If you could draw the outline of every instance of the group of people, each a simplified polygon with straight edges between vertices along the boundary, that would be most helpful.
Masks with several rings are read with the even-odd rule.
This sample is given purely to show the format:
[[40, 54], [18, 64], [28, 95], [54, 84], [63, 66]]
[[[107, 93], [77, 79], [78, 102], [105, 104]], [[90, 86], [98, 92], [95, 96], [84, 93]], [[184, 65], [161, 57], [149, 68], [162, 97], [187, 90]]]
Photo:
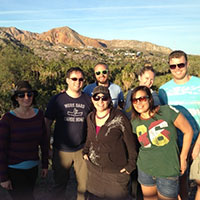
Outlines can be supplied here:
[[[41, 158], [41, 176], [46, 178], [48, 171], [48, 158], [52, 155], [52, 166], [54, 174], [54, 185], [52, 190], [51, 199], [67, 199], [65, 193], [72, 166], [75, 172], [77, 183], [77, 200], [127, 200], [132, 198], [148, 200], [162, 199], [163, 200], [188, 199], [188, 178], [194, 179], [197, 184], [196, 200], [200, 198], [200, 115], [200, 77], [190, 76], [188, 71], [189, 63], [187, 56], [182, 50], [172, 52], [169, 56], [169, 66], [173, 79], [160, 87], [158, 94], [151, 89], [156, 74], [152, 66], [142, 68], [138, 76], [139, 85], [129, 91], [125, 102], [123, 93], [120, 87], [109, 80], [109, 67], [104, 63], [98, 63], [94, 68], [96, 82], [88, 85], [83, 90], [84, 82], [84, 72], [78, 67], [72, 67], [67, 71], [66, 76], [67, 89], [51, 98], [44, 113], [40, 110], [34, 107], [35, 101], [38, 94], [27, 81], [20, 81], [13, 92], [11, 99], [15, 108], [4, 114], [0, 122], [0, 185], [8, 191], [14, 200], [34, 199], [33, 193]], [[50, 139], [53, 134], [53, 144], [50, 146]], [[135, 188], [137, 188], [141, 189], [141, 193]]]

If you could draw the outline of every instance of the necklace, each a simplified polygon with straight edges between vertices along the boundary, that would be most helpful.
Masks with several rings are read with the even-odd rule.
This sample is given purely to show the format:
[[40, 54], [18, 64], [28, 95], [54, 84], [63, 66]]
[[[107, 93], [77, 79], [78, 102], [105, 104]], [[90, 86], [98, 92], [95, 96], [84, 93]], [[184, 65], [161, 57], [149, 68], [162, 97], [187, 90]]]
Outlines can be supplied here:
[[110, 112], [108, 111], [104, 116], [100, 117], [96, 114], [97, 119], [102, 119], [106, 117]]

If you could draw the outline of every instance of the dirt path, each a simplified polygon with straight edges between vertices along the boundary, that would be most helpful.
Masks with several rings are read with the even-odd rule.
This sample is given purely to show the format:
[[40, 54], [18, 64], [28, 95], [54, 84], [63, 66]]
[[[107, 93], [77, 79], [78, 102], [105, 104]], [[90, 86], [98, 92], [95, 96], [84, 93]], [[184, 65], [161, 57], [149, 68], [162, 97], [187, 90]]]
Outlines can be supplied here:
[[[35, 196], [36, 200], [49, 200], [51, 193], [50, 194], [53, 184], [53, 175], [52, 170], [50, 170], [47, 178], [38, 180], [37, 185], [36, 183]], [[77, 185], [74, 173], [72, 171], [68, 186], [66, 190], [66, 200], [76, 200], [76, 187]], [[189, 199], [190, 200], [194, 200], [194, 198], [196, 190], [196, 185], [194, 182], [190, 182]], [[7, 191], [3, 190], [0, 186], [0, 200], [11, 200], [11, 199], [8, 194]]]
[[[44, 179], [39, 179], [37, 183], [36, 182], [35, 195], [35, 199], [38, 200], [49, 200], [51, 195], [51, 192], [53, 184], [53, 174], [52, 170], [49, 170], [48, 177]], [[77, 185], [74, 173], [72, 171], [69, 182], [68, 186], [66, 189], [66, 200], [76, 200], [76, 185]], [[0, 200], [12, 200], [6, 190], [3, 190], [0, 186]]]

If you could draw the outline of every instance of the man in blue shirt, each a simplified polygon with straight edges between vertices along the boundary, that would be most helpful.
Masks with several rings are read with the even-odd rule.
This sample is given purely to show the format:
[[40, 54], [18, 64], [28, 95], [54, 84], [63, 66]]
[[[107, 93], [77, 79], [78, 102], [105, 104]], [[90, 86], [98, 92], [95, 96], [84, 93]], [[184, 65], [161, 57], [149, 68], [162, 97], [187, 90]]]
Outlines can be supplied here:
[[[169, 81], [163, 85], [159, 88], [159, 97], [162, 104], [167, 104], [172, 105], [182, 112], [187, 119], [190, 123], [193, 129], [194, 134], [192, 144], [196, 141], [200, 131], [200, 78], [193, 76], [189, 75], [189, 64], [186, 53], [179, 50], [177, 50], [170, 53], [169, 58], [169, 66], [173, 79]], [[182, 200], [188, 199], [188, 195], [187, 186], [188, 183], [187, 178], [187, 174], [183, 174], [180, 180], [180, 195]], [[178, 144], [180, 149], [182, 148], [183, 136], [178, 129]]]
[[90, 96], [92, 96], [93, 89], [98, 85], [102, 85], [103, 86], [108, 87], [112, 100], [114, 108], [118, 106], [122, 108], [123, 107], [124, 99], [123, 93], [121, 87], [109, 81], [109, 72], [108, 65], [104, 63], [99, 63], [95, 65], [94, 70], [96, 80], [97, 81], [93, 83], [86, 86], [83, 90], [83, 92], [84, 92]]

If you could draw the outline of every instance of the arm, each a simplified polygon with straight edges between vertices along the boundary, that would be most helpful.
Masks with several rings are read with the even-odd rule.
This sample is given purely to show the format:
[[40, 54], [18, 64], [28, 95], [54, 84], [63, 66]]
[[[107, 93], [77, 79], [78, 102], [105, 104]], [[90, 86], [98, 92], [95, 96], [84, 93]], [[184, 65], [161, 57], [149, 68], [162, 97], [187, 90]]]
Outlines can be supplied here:
[[84, 146], [83, 151], [82, 150], [83, 157], [85, 160], [89, 160], [88, 154], [89, 152], [89, 145], [90, 147], [89, 137], [87, 136], [86, 142]]
[[159, 87], [158, 95], [161, 105], [165, 105], [168, 104], [168, 98], [166, 93], [164, 89], [160, 88]]
[[51, 149], [50, 146], [51, 132], [51, 126], [53, 122], [53, 120], [51, 120], [45, 117], [45, 124], [47, 133], [48, 143], [49, 149]]
[[127, 95], [126, 98], [126, 102], [125, 100], [123, 111], [130, 121], [131, 117], [132, 111], [132, 105], [131, 98], [132, 90], [133, 89], [129, 90]]
[[89, 160], [88, 156], [90, 144], [90, 140], [89, 137], [90, 139], [89, 135], [90, 135], [89, 131], [91, 131], [91, 129], [88, 125], [90, 124], [88, 123], [93, 123], [88, 121], [90, 121], [89, 117], [90, 113], [87, 118], [87, 135], [86, 142], [84, 146], [83, 150], [82, 154], [83, 152], [83, 157], [85, 160]]
[[137, 140], [136, 135], [132, 133], [132, 127], [128, 119], [124, 116], [123, 119], [125, 122], [124, 127], [125, 125], [124, 136], [124, 142], [125, 142], [128, 153], [128, 162], [126, 166], [122, 169], [120, 171], [121, 173], [126, 172], [128, 174], [130, 174], [136, 167], [137, 150], [137, 146], [136, 142]]
[[48, 148], [49, 150], [49, 144], [47, 132], [45, 123], [44, 116], [42, 116], [42, 136], [40, 145], [41, 149], [41, 154], [42, 164], [42, 168], [41, 175], [42, 177], [46, 177], [48, 172], [48, 158], [49, 153]]
[[120, 109], [123, 109], [124, 107], [124, 96], [122, 91], [120, 87], [120, 92], [118, 98], [118, 105]]
[[154, 102], [154, 104], [155, 106], [160, 105], [161, 105], [161, 103], [158, 95], [157, 92], [153, 91], [152, 94]]
[[8, 167], [8, 149], [10, 138], [10, 129], [9, 120], [8, 116], [4, 115], [2, 119], [0, 121], [0, 156], [0, 184], [3, 188], [8, 190], [12, 190], [12, 184], [8, 177], [7, 171]]
[[51, 126], [53, 122], [53, 120], [51, 120], [45, 117], [45, 124], [47, 135], [48, 147], [49, 151], [48, 155], [49, 153], [49, 158], [52, 158], [53, 155], [50, 142], [51, 136]]
[[198, 136], [198, 137], [195, 143], [192, 153], [192, 158], [195, 159], [198, 155], [200, 152], [200, 132]]
[[186, 118], [180, 113], [177, 117], [175, 121], [174, 120], [174, 125], [181, 130], [184, 135], [183, 138], [183, 144], [182, 149], [180, 155], [180, 159], [181, 171], [182, 175], [185, 171], [187, 167], [187, 161], [188, 153], [190, 149], [191, 144], [193, 136], [193, 131], [191, 126]]

